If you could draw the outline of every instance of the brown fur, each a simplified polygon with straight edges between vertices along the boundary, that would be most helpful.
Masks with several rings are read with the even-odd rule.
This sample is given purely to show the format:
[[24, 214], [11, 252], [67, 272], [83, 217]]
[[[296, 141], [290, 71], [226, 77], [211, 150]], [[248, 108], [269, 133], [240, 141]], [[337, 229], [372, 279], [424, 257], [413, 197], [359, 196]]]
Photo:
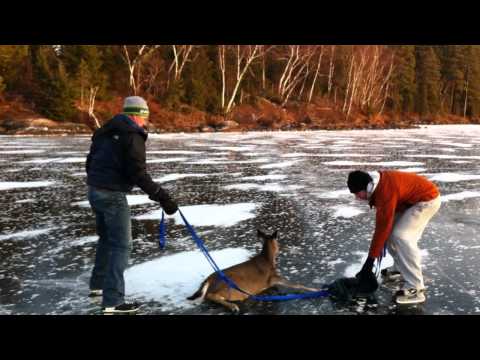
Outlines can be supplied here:
[[[315, 291], [318, 289], [309, 288], [296, 284], [292, 284], [288, 282], [279, 275], [276, 269], [276, 260], [279, 250], [277, 232], [271, 235], [266, 235], [258, 229], [258, 236], [263, 239], [263, 246], [262, 250], [259, 254], [244, 262], [222, 270], [239, 288], [251, 294], [256, 295], [274, 286], [280, 286], [311, 291]], [[248, 295], [231, 288], [223, 281], [219, 279], [216, 273], [212, 273], [201, 285], [197, 292], [187, 299], [192, 300], [201, 297], [220, 304], [235, 312], [239, 311], [238, 306], [230, 301], [243, 301], [247, 299]]]

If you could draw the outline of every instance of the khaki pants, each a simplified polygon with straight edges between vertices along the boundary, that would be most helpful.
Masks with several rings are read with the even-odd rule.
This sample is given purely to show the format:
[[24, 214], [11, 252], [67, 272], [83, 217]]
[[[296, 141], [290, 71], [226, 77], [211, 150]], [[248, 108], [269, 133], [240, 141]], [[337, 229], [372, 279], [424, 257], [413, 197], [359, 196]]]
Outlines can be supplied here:
[[440, 208], [441, 203], [440, 196], [428, 202], [420, 202], [411, 207], [404, 212], [396, 214], [395, 221], [392, 232], [387, 242], [387, 248], [394, 260], [394, 269], [400, 272], [405, 280], [404, 289], [414, 288], [417, 289], [423, 289], [424, 285], [421, 267], [421, 255], [418, 246], [419, 241], [427, 224]]

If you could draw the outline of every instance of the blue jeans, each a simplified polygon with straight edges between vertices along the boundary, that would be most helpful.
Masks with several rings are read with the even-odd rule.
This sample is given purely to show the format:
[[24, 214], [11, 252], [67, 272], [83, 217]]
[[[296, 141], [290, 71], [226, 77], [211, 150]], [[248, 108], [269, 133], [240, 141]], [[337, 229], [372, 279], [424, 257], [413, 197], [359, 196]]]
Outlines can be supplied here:
[[93, 210], [96, 216], [96, 230], [99, 237], [96, 250], [95, 262], [90, 281], [90, 289], [103, 289], [103, 299], [102, 306], [107, 307], [112, 307], [124, 303], [125, 286], [124, 279], [124, 272], [128, 264], [128, 261], [132, 246], [132, 242], [130, 210], [125, 193], [100, 189], [89, 185], [88, 194], [88, 199]]

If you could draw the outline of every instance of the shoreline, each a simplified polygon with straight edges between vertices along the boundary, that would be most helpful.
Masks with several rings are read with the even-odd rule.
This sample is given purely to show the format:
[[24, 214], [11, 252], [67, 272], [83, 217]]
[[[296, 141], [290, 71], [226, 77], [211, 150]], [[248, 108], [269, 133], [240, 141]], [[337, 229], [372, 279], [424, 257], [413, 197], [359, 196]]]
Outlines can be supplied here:
[[[476, 129], [480, 129], [480, 124], [470, 123], [459, 123], [457, 124], [417, 124], [407, 127], [369, 127], [361, 128], [357, 127], [336, 129], [321, 128], [309, 129], [293, 129], [289, 130], [277, 129], [235, 131], [226, 131], [204, 132], [199, 131], [195, 132], [182, 131], [172, 132], [149, 132], [149, 136], [178, 135], [199, 135], [203, 134], [207, 135], [220, 134], [229, 134], [236, 135], [240, 134], [261, 133], [265, 134], [272, 133], [298, 133], [321, 132], [363, 131], [380, 131], [403, 130], [413, 130], [426, 129], [436, 127], [441, 127], [445, 128], [452, 127], [471, 127]], [[18, 134], [14, 133], [8, 134], [0, 134], [0, 137], [64, 137], [68, 136], [83, 137], [89, 137], [93, 135], [93, 132], [89, 133], [79, 132], [63, 132], [51, 133], [47, 132], [37, 133], [22, 133]]]

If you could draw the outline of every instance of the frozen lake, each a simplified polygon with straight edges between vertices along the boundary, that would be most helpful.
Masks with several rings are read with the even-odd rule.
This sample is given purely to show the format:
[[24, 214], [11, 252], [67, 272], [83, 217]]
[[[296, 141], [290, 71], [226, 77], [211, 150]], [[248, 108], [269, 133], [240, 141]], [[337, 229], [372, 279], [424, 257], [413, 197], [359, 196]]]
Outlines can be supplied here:
[[[439, 187], [443, 197], [442, 207], [427, 228], [421, 241], [428, 302], [420, 306], [398, 309], [391, 302], [392, 290], [382, 286], [377, 293], [378, 304], [367, 307], [342, 307], [326, 298], [273, 303], [246, 302], [240, 306], [244, 314], [353, 314], [357, 313], [474, 314], [480, 312], [480, 126], [453, 126], [427, 126], [412, 130], [323, 131], [307, 132], [224, 134], [177, 134], [151, 135], [147, 144], [148, 168], [153, 177], [174, 195], [187, 218], [201, 235], [220, 266], [227, 266], [242, 261], [260, 250], [261, 245], [256, 238], [257, 227], [267, 232], [279, 231], [281, 250], [278, 265], [281, 273], [289, 280], [311, 286], [319, 286], [344, 276], [353, 276], [360, 268], [368, 249], [374, 226], [374, 212], [364, 203], [356, 201], [346, 188], [346, 178], [350, 170], [397, 169], [419, 173], [434, 181]], [[89, 277], [92, 266], [96, 241], [94, 217], [86, 200], [84, 161], [90, 145], [90, 137], [22, 137], [0, 136], [0, 282], [0, 314], [96, 314], [99, 309], [98, 303], [87, 298]], [[128, 197], [132, 211], [134, 240], [130, 266], [126, 273], [127, 296], [144, 302], [143, 314], [225, 314], [226, 310], [214, 304], [195, 304], [185, 300], [211, 270], [177, 216], [168, 218], [167, 247], [162, 251], [158, 248], [157, 231], [161, 213], [158, 206], [137, 188]], [[392, 259], [388, 258], [383, 263], [388, 266]]]

